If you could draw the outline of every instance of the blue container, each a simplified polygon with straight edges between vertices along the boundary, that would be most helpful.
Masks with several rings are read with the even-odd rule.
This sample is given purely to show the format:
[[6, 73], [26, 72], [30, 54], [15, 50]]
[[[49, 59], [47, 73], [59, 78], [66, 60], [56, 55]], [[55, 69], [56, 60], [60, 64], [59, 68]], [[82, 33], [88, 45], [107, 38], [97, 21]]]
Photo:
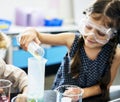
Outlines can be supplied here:
[[8, 31], [12, 23], [10, 23], [12, 22], [8, 20], [0, 19], [0, 31]]
[[56, 18], [52, 19], [45, 19], [44, 22], [45, 23], [44, 26], [62, 26], [63, 20], [61, 19]]

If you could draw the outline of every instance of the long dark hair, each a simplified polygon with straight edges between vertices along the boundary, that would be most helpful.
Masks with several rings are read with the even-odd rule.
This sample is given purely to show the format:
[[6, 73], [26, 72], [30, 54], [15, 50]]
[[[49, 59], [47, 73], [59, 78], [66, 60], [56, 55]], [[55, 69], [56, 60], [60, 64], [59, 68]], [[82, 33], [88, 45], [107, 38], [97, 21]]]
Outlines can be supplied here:
[[[112, 20], [114, 17], [115, 20], [116, 17], [117, 16], [113, 17], [113, 15], [118, 15], [116, 14], [117, 12], [119, 15], [120, 11], [116, 11], [116, 13], [115, 12], [115, 10], [111, 10], [115, 7], [114, 6], [117, 8], [114, 9], [120, 8], [120, 3], [118, 6], [116, 3], [114, 4], [115, 1], [117, 2], [117, 0], [102, 0], [97, 0], [89, 10], [90, 14], [90, 16], [93, 16], [94, 18], [97, 17], [98, 21], [101, 17], [105, 17], [106, 20], [107, 18], [106, 16], [110, 17], [111, 19], [111, 22], [107, 24], [108, 26], [112, 28], [116, 28], [119, 25], [120, 25], [120, 22], [119, 24], [114, 20]], [[120, 29], [120, 26], [117, 28], [117, 34], [108, 42], [112, 48], [113, 48], [111, 52], [110, 57], [107, 63], [108, 63], [108, 71], [103, 75], [99, 81], [99, 83], [97, 84], [99, 84], [102, 91], [103, 98], [106, 99], [107, 99], [109, 95], [109, 91], [107, 87], [110, 82], [111, 78], [111, 74], [110, 69], [112, 64], [112, 60], [113, 61], [117, 45], [118, 45], [119, 41], [118, 37], [120, 33], [119, 32], [120, 30], [118, 29], [119, 27]], [[80, 71], [80, 67], [77, 67], [81, 65], [80, 54], [80, 49], [81, 47], [84, 43], [84, 41], [82, 37], [79, 40], [78, 49], [75, 54], [72, 61], [71, 62], [71, 73], [75, 79], [76, 78], [79, 76]], [[85, 15], [88, 12], [84, 12]], [[98, 16], [96, 16], [96, 14], [100, 15]], [[115, 6], [117, 5], [117, 7]]]

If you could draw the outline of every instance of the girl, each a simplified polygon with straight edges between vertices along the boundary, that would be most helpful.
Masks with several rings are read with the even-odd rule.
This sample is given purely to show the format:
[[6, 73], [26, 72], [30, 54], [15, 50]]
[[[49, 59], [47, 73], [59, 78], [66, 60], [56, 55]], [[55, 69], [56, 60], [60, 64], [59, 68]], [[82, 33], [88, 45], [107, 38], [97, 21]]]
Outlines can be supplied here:
[[108, 98], [109, 92], [109, 88], [113, 81], [115, 77], [120, 64], [120, 47], [119, 49], [118, 45], [120, 42], [120, 12], [119, 14], [120, 8], [120, 1], [118, 0], [97, 0], [92, 6], [83, 13], [86, 14], [85, 19], [81, 20], [79, 29], [80, 33], [79, 34], [69, 33], [56, 34], [56, 35], [40, 33], [33, 28], [31, 28], [28, 30], [24, 31], [23, 35], [22, 35], [20, 43], [22, 48], [25, 50], [27, 50], [28, 45], [33, 39], [36, 43], [40, 44], [41, 43], [55, 45], [64, 45], [68, 48], [68, 52], [64, 58], [64, 59], [58, 71], [53, 84], [52, 89], [54, 89], [61, 85], [68, 84], [76, 85], [83, 88], [84, 90], [83, 98], [91, 97], [92, 96], [102, 94], [104, 98], [104, 99]]

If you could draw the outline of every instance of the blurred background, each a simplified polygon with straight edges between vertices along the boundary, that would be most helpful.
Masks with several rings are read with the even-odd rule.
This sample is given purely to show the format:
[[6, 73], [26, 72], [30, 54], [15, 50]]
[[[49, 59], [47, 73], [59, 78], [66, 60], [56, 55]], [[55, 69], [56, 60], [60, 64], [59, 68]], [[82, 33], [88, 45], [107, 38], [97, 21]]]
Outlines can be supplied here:
[[43, 17], [47, 19], [58, 18], [63, 20], [64, 22], [64, 24], [72, 24], [78, 21], [82, 15], [82, 11], [92, 3], [92, 1], [90, 0], [0, 0], [0, 8], [1, 6], [0, 13], [1, 11], [0, 16], [1, 19], [5, 19], [9, 20], [14, 24], [16, 24], [17, 14], [21, 15], [25, 15], [24, 16], [28, 14], [28, 13], [32, 15], [35, 15], [42, 18]]

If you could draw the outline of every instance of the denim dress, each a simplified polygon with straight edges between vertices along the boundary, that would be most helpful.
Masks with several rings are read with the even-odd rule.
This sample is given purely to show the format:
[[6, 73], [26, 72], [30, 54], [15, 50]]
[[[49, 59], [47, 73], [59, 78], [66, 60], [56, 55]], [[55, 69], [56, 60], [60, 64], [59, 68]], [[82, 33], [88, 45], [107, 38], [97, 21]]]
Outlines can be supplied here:
[[54, 89], [61, 85], [65, 85], [67, 84], [72, 85], [76, 85], [82, 88], [89, 87], [94, 85], [97, 84], [100, 79], [105, 73], [108, 69], [107, 68], [108, 62], [112, 49], [112, 48], [109, 44], [109, 43], [103, 46], [101, 51], [99, 53], [96, 59], [94, 60], [89, 59], [87, 55], [86, 54], [85, 50], [83, 46], [80, 49], [80, 53], [81, 65], [77, 67], [81, 68], [80, 69], [79, 77], [77, 78], [73, 78], [69, 72], [70, 68], [70, 65], [69, 64], [71, 57], [72, 59], [75, 54], [78, 48], [78, 44], [79, 36], [81, 35], [76, 34], [75, 37], [74, 41], [70, 50], [69, 57], [66, 53], [66, 55], [63, 60], [58, 70], [52, 86], [52, 89]]

